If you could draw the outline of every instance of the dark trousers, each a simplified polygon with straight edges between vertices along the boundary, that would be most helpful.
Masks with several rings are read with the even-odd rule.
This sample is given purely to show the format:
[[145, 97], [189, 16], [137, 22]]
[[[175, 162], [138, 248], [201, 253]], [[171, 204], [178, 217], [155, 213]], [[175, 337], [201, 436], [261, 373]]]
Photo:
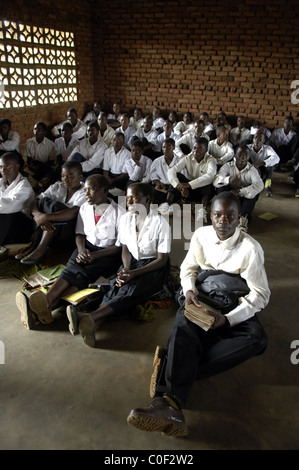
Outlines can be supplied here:
[[28, 218], [21, 211], [16, 213], [8, 214], [0, 214], [0, 245], [7, 243], [26, 243], [29, 241], [33, 231], [33, 224], [32, 219]]
[[184, 407], [194, 381], [203, 379], [231, 369], [252, 357], [262, 353], [267, 347], [267, 336], [262, 326], [256, 316], [233, 327], [226, 326], [213, 330], [205, 331], [185, 317], [183, 305], [177, 312], [174, 328], [169, 336], [165, 379], [167, 392], [175, 399], [180, 406]]
[[[194, 189], [189, 189], [189, 195], [187, 199], [188, 201], [201, 203], [203, 196], [207, 196], [211, 198], [213, 194], [213, 185], [211, 184], [206, 186], [205, 186]], [[172, 192], [174, 195], [174, 202], [178, 201], [181, 197], [181, 193], [175, 188], [171, 185], [169, 185], [168, 192]], [[183, 174], [179, 173], [178, 172], [177, 177], [181, 183], [189, 183], [189, 181]]]
[[[250, 221], [252, 216], [252, 213], [254, 209], [257, 199], [258, 201], [259, 194], [254, 197], [254, 198], [250, 199], [243, 197], [239, 196], [239, 198], [241, 205], [241, 216], [243, 217], [247, 216], [248, 221]], [[217, 188], [216, 193], [217, 194], [218, 194], [224, 191], [229, 191], [234, 188], [229, 185], [227, 185], [220, 188]]]

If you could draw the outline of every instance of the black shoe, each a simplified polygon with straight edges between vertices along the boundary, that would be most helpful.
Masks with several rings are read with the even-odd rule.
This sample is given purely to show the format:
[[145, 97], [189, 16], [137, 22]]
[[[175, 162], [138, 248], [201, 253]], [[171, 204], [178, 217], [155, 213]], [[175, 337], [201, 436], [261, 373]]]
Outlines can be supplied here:
[[166, 435], [179, 437], [187, 435], [188, 431], [182, 411], [171, 406], [166, 398], [162, 397], [163, 398], [155, 398], [150, 405], [144, 408], [136, 408], [131, 411], [127, 419], [128, 424], [140, 430], [151, 432], [161, 432]]

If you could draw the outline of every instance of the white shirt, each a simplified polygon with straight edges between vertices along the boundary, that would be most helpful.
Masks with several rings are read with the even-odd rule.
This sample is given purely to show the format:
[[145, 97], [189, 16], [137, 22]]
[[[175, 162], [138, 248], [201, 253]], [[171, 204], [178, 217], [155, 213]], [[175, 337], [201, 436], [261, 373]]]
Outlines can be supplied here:
[[173, 129], [174, 133], [180, 136], [185, 133], [188, 132], [193, 129], [193, 123], [185, 124], [185, 122], [183, 121], [179, 121], [174, 127]]
[[93, 110], [91, 111], [89, 111], [84, 118], [83, 121], [84, 122], [87, 124], [94, 121], [97, 121], [98, 117]]
[[270, 145], [262, 145], [261, 149], [257, 152], [254, 149], [254, 144], [249, 144], [248, 147], [250, 151], [250, 156], [251, 160], [254, 165], [259, 163], [264, 162], [266, 167], [271, 167], [279, 163], [280, 159], [276, 152], [274, 150]]
[[81, 207], [86, 202], [84, 190], [84, 183], [80, 183], [80, 188], [74, 193], [70, 199], [66, 203], [67, 195], [67, 189], [63, 185], [61, 181], [57, 181], [37, 197], [40, 199], [44, 197], [48, 197], [53, 200], [60, 202], [64, 204], [68, 207], [71, 208], [75, 206]]
[[264, 185], [262, 180], [258, 171], [252, 164], [248, 163], [245, 168], [240, 171], [237, 167], [235, 160], [228, 162], [221, 167], [215, 177], [213, 184], [216, 188], [220, 188], [223, 186], [229, 185], [229, 181], [230, 177], [240, 176], [241, 180], [241, 184], [242, 188], [238, 189], [240, 196], [249, 199], [253, 198], [263, 190]]
[[120, 216], [125, 213], [125, 209], [118, 205], [112, 200], [108, 198], [109, 204], [105, 205], [106, 209], [96, 225], [94, 214], [94, 207], [86, 202], [80, 208], [77, 219], [76, 230], [76, 234], [85, 235], [88, 241], [95, 246], [103, 248], [114, 245], [118, 236]]
[[200, 187], [206, 186], [212, 183], [217, 171], [217, 164], [215, 158], [210, 155], [206, 153], [203, 159], [198, 163], [194, 156], [193, 151], [190, 154], [180, 159], [178, 163], [168, 170], [168, 178], [171, 185], [175, 187], [179, 184], [179, 180], [177, 177], [177, 173], [181, 173], [185, 169], [185, 176], [189, 180], [189, 184], [193, 190]]
[[[87, 128], [87, 124], [79, 119], [77, 119], [77, 123], [76, 124], [73, 128], [73, 136], [80, 140], [86, 137]], [[52, 128], [52, 134], [57, 137], [61, 136], [62, 129], [64, 124], [67, 123], [71, 123], [69, 122], [71, 121], [67, 120]]]
[[[159, 150], [157, 151], [161, 151], [162, 147], [162, 145], [164, 141], [167, 137], [166, 136], [165, 131], [161, 133], [157, 136], [156, 143], [156, 148]], [[176, 134], [173, 132], [170, 133], [172, 134], [168, 137], [171, 138], [175, 141], [179, 139], [180, 137]]]
[[131, 181], [138, 182], [149, 182], [151, 181], [150, 170], [152, 164], [152, 160], [149, 158], [143, 155], [141, 155], [141, 157], [139, 161], [139, 167], [132, 158], [126, 160], [125, 165], [125, 173], [128, 173], [130, 182]]
[[66, 162], [72, 151], [79, 142], [77, 138], [72, 135], [71, 139], [67, 147], [65, 141], [64, 137], [60, 137], [56, 138], [54, 143], [55, 147], [56, 156], [61, 155], [64, 162]]
[[273, 144], [277, 147], [279, 147], [283, 145], [287, 145], [294, 135], [296, 135], [295, 131], [290, 130], [288, 134], [286, 134], [284, 128], [280, 128], [273, 131], [269, 140], [269, 144]]
[[194, 143], [195, 143], [197, 139], [202, 137], [207, 139], [208, 143], [210, 139], [208, 135], [204, 133], [202, 133], [199, 137], [195, 137], [194, 132], [188, 132], [178, 139], [176, 140], [175, 145], [175, 149], [176, 153], [181, 157], [184, 157], [185, 155], [179, 146], [183, 144], [188, 146], [190, 150], [190, 153], [193, 149]]
[[119, 236], [116, 245], [121, 246], [121, 244], [126, 245], [129, 251], [136, 260], [151, 258], [157, 258], [157, 253], [170, 253], [171, 247], [171, 228], [166, 220], [156, 212], [151, 209], [145, 219], [142, 229], [139, 233], [136, 230], [136, 218], [135, 214], [128, 212], [122, 216], [120, 221]]
[[135, 129], [131, 126], [129, 125], [126, 130], [123, 130], [122, 126], [121, 125], [118, 129], [117, 127], [117, 132], [119, 132], [123, 133], [125, 137], [124, 146], [129, 149], [130, 149], [130, 141], [132, 137], [135, 132]]
[[[157, 131], [152, 128], [150, 131], [146, 132], [143, 127], [139, 129], [132, 135], [137, 137], [140, 139], [146, 138], [148, 141], [150, 143], [156, 146], [156, 142], [158, 134]], [[132, 143], [131, 144], [132, 146]]]
[[101, 140], [109, 147], [112, 145], [114, 136], [115, 135], [115, 131], [111, 126], [107, 125], [107, 127], [102, 136], [101, 131], [99, 133], [99, 140]]
[[[19, 143], [20, 145], [20, 137], [18, 133], [14, 131], [9, 131], [7, 140], [2, 142], [0, 142], [0, 150], [11, 151], [15, 150], [19, 152], [20, 152]], [[2, 139], [2, 135], [0, 133], [0, 140]]]
[[126, 172], [125, 169], [125, 164], [127, 160], [131, 158], [131, 154], [129, 150], [124, 147], [122, 147], [120, 151], [116, 154], [114, 148], [115, 147], [109, 147], [105, 152], [103, 164], [103, 170], [108, 171], [109, 171], [114, 174], [118, 175]]
[[55, 160], [56, 155], [55, 146], [54, 142], [50, 140], [46, 137], [39, 143], [37, 142], [36, 137], [32, 137], [26, 141], [25, 150], [25, 155], [27, 158], [30, 157], [34, 160], [37, 160], [43, 163], [47, 163], [51, 160]]
[[153, 122], [153, 126], [151, 127], [155, 130], [159, 130], [157, 129], [163, 128], [165, 122], [164, 118], [160, 117], [156, 118]]
[[143, 125], [144, 121], [144, 118], [139, 118], [141, 119], [137, 120], [133, 117], [131, 117], [130, 120], [129, 125], [133, 127], [136, 130], [140, 129]]
[[178, 155], [174, 154], [173, 158], [170, 164], [171, 165], [168, 165], [165, 159], [164, 155], [155, 159], [152, 163], [150, 170], [150, 175], [151, 181], [158, 180], [162, 183], [165, 184], [169, 184], [168, 175], [168, 170], [174, 166], [179, 162], [180, 158]]
[[18, 174], [14, 181], [7, 187], [4, 178], [0, 178], [0, 214], [9, 214], [13, 213], [22, 212], [29, 217], [30, 211], [30, 206], [35, 198], [35, 194], [32, 187], [29, 182], [27, 178], [18, 173]]
[[245, 128], [245, 127], [240, 130], [239, 127], [234, 127], [236, 128], [232, 128], [229, 135], [230, 142], [235, 146], [240, 144], [245, 140], [249, 139], [251, 135], [251, 133], [249, 129]]
[[104, 159], [104, 154], [108, 146], [99, 138], [94, 144], [90, 144], [89, 138], [85, 138], [79, 142], [73, 150], [71, 154], [67, 160], [71, 160], [72, 156], [73, 155], [78, 152], [84, 157], [85, 161], [81, 163], [83, 172], [88, 172], [96, 168], [101, 168], [101, 165]]
[[270, 296], [270, 292], [264, 265], [264, 254], [261, 245], [249, 235], [237, 228], [232, 236], [224, 241], [220, 241], [212, 225], [198, 228], [194, 233], [191, 240], [189, 250], [182, 264], [180, 273], [182, 289], [185, 295], [188, 290], [192, 290], [196, 294], [198, 294], [195, 284], [198, 273], [202, 270], [213, 269], [238, 274], [246, 281], [250, 291], [246, 296], [240, 297], [238, 306], [226, 315], [231, 326], [233, 326], [250, 318], [256, 313], [265, 308], [269, 301]]
[[225, 142], [221, 145], [219, 146], [216, 139], [212, 140], [210, 140], [208, 146], [208, 151], [211, 155], [217, 159], [218, 158], [221, 160], [222, 164], [223, 164], [230, 160], [234, 157], [234, 152], [232, 144], [229, 142]]

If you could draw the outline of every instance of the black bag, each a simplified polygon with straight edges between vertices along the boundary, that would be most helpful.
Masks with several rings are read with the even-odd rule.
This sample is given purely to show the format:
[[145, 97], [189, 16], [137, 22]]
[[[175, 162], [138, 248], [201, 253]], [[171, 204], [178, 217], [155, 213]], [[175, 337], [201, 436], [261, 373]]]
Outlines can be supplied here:
[[82, 313], [89, 313], [99, 308], [104, 296], [111, 286], [107, 285], [101, 285], [98, 291], [94, 292], [86, 297], [82, 300], [76, 305], [76, 310]]
[[[215, 308], [220, 309], [224, 315], [234, 309], [238, 304], [239, 297], [247, 295], [250, 291], [245, 280], [238, 274], [233, 274], [220, 270], [203, 270], [198, 276], [195, 285], [198, 290], [198, 299]], [[185, 303], [185, 297], [181, 288], [177, 293], [176, 300], [182, 307]]]

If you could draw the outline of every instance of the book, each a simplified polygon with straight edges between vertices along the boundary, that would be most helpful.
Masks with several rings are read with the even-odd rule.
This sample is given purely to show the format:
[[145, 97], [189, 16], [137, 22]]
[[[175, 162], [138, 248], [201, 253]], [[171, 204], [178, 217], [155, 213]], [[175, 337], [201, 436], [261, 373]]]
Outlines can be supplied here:
[[221, 313], [221, 310], [214, 308], [203, 302], [199, 300], [201, 307], [197, 307], [196, 305], [192, 304], [186, 305], [184, 313], [187, 318], [191, 321], [199, 326], [206, 331], [210, 329], [213, 324], [215, 320], [215, 317], [209, 314], [206, 310], [209, 310], [216, 313]]
[[65, 268], [67, 266], [65, 266], [61, 264], [56, 266], [55, 266], [41, 270], [29, 276], [23, 278], [25, 282], [31, 286], [31, 287], [46, 286], [51, 285], [59, 275]]
[[92, 288], [86, 288], [72, 294], [62, 297], [63, 300], [65, 300], [73, 305], [76, 305], [82, 300], [91, 294], [98, 291], [100, 289]]

